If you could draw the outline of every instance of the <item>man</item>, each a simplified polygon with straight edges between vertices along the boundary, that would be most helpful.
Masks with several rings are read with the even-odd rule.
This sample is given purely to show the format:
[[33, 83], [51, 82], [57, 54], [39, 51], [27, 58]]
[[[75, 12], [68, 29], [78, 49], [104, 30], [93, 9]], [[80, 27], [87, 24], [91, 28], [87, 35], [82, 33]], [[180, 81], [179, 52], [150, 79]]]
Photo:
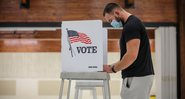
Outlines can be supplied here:
[[149, 99], [150, 95], [151, 86], [152, 86], [154, 72], [153, 67], [153, 63], [152, 63], [150, 47], [149, 42], [149, 38], [148, 38], [146, 30], [142, 22], [135, 16], [127, 12], [123, 9], [117, 4], [115, 3], [110, 3], [108, 4], [107, 4], [104, 10], [103, 15], [105, 17], [106, 21], [110, 23], [113, 27], [118, 28], [123, 26], [124, 28], [122, 32], [122, 34], [120, 38], [120, 61], [117, 62], [112, 65], [104, 65], [104, 71], [108, 73], [115, 73], [119, 71], [122, 71], [122, 76], [123, 80], [121, 94], [121, 98], [124, 99]]

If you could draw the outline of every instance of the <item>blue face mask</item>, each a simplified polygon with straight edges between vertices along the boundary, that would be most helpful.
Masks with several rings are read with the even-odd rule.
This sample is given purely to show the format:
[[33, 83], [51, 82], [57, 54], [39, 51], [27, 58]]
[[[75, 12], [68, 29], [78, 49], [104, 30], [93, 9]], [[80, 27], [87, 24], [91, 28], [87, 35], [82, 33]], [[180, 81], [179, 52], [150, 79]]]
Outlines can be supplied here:
[[121, 21], [119, 22], [115, 20], [112, 20], [111, 24], [114, 28], [118, 28], [122, 27], [122, 25]]

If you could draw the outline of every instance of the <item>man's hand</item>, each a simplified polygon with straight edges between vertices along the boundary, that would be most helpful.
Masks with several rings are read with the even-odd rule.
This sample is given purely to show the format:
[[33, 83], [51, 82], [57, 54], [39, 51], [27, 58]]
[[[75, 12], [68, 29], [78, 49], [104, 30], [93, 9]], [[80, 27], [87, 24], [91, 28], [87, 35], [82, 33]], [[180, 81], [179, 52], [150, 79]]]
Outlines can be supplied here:
[[108, 65], [104, 65], [103, 67], [103, 71], [109, 73], [113, 73], [112, 68]]

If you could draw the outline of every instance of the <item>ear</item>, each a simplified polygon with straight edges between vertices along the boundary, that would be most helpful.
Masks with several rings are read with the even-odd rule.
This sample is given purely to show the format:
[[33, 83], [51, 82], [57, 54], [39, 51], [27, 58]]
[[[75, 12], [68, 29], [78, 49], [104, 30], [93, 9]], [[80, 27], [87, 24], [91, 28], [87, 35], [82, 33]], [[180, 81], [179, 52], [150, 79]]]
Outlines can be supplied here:
[[117, 15], [121, 14], [117, 11], [115, 11], [115, 14]]
[[114, 15], [119, 16], [120, 13], [119, 10], [115, 9], [114, 14]]

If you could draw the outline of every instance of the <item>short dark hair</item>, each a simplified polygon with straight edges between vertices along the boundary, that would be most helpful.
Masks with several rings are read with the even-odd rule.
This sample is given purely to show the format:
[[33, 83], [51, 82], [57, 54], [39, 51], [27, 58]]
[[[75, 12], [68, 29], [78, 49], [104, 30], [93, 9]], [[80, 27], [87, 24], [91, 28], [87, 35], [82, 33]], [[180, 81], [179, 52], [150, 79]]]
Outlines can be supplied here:
[[122, 8], [116, 3], [108, 3], [105, 7], [103, 12], [103, 16], [105, 16], [106, 13], [111, 13], [113, 9], [118, 8]]

